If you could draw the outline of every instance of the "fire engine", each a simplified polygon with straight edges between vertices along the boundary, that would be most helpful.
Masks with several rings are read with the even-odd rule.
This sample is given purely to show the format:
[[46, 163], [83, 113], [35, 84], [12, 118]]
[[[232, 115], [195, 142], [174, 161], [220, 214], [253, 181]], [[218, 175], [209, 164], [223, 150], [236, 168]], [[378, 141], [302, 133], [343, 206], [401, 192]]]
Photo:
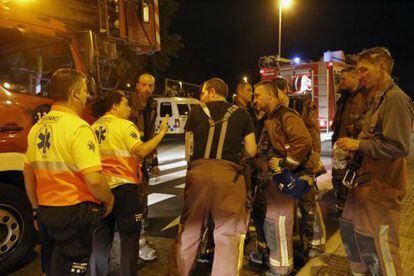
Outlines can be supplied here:
[[86, 74], [91, 89], [99, 87], [100, 79], [99, 65], [106, 60], [117, 58], [117, 45], [121, 44], [128, 47], [137, 54], [150, 54], [160, 50], [158, 0], [0, 0], [0, 212], [0, 275], [5, 274], [18, 268], [33, 249], [36, 241], [36, 232], [33, 226], [32, 210], [25, 193], [22, 172], [27, 144], [26, 137], [32, 125], [50, 110], [51, 100], [47, 94], [47, 84], [53, 72], [58, 68], [67, 67], [74, 68]]
[[322, 140], [329, 139], [330, 130], [332, 125], [335, 112], [335, 104], [338, 96], [337, 93], [341, 70], [345, 67], [345, 57], [343, 51], [328, 52], [324, 52], [324, 56], [321, 61], [311, 62], [303, 62], [286, 59], [275, 56], [264, 56], [259, 59], [260, 74], [262, 80], [271, 80], [277, 77], [281, 77], [286, 79], [290, 87], [290, 97], [309, 97], [314, 103], [319, 121]]

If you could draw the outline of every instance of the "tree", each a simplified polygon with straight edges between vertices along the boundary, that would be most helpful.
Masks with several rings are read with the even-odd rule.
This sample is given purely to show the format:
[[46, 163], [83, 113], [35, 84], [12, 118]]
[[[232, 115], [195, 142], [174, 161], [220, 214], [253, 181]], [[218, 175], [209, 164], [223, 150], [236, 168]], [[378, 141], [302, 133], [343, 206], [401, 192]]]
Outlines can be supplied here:
[[110, 61], [101, 61], [101, 78], [102, 86], [106, 88], [114, 88], [127, 89], [132, 88], [138, 75], [143, 72], [149, 72], [156, 75], [165, 70], [170, 64], [171, 58], [177, 57], [177, 54], [184, 46], [181, 40], [181, 36], [177, 34], [172, 34], [169, 32], [169, 28], [176, 12], [179, 7], [179, 3], [173, 0], [160, 0], [159, 3], [160, 27], [161, 43], [161, 51], [157, 52], [152, 55], [137, 55], [127, 46], [116, 45], [119, 55], [117, 59]]

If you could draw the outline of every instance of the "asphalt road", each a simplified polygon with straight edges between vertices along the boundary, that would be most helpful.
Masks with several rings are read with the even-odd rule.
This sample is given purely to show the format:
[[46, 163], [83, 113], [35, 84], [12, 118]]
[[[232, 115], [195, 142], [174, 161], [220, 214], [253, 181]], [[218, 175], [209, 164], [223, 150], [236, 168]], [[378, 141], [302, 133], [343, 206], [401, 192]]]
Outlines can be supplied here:
[[[140, 261], [139, 266], [139, 275], [168, 275], [167, 271], [168, 255], [173, 241], [176, 236], [178, 228], [176, 222], [183, 206], [183, 201], [184, 181], [186, 169], [186, 163], [184, 160], [184, 148], [183, 141], [179, 139], [168, 139], [160, 145], [158, 152], [161, 172], [161, 178], [150, 180], [149, 209], [149, 216], [150, 226], [148, 229], [151, 241], [159, 253], [159, 257], [156, 261], [148, 263]], [[321, 202], [321, 206], [326, 219], [327, 233], [328, 239], [337, 231], [338, 217], [333, 210], [334, 201], [330, 179], [330, 171], [318, 179], [318, 185], [320, 190], [323, 195]], [[28, 260], [28, 264], [10, 275], [15, 276], [36, 276], [41, 275], [40, 260], [38, 256], [33, 255], [31, 259]], [[241, 275], [259, 275], [262, 270], [260, 267], [251, 267], [248, 262], [248, 254], [254, 250], [255, 244], [254, 233], [251, 240], [246, 246], [244, 262]], [[111, 262], [113, 271], [110, 275], [118, 275], [117, 267], [119, 255], [119, 243], [116, 236], [114, 243]], [[323, 143], [323, 160], [329, 171], [331, 166], [330, 161], [330, 141]], [[198, 276], [209, 275], [209, 271], [210, 267], [203, 265], [198, 265], [194, 274]], [[304, 265], [295, 260], [297, 265]], [[38, 246], [35, 251], [40, 251]], [[169, 225], [168, 229], [162, 230]]]

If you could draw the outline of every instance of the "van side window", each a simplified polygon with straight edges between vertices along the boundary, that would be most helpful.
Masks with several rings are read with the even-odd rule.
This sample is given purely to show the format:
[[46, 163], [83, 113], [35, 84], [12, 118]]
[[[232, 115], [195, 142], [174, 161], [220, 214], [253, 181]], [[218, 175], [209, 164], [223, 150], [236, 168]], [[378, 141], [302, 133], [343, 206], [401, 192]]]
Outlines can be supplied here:
[[180, 117], [181, 116], [188, 116], [189, 112], [189, 108], [187, 104], [177, 104], [178, 109]]
[[160, 105], [160, 117], [164, 117], [168, 114], [171, 118], [172, 116], [172, 107], [170, 102], [162, 102]]

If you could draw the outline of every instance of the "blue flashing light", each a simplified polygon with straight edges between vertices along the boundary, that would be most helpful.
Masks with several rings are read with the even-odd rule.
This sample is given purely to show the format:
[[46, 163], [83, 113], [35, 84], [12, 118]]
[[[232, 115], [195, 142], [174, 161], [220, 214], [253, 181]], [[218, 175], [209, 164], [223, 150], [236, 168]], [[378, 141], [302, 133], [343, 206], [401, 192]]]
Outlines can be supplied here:
[[295, 64], [299, 64], [300, 62], [300, 58], [298, 57], [296, 57], [292, 60], [294, 60]]

